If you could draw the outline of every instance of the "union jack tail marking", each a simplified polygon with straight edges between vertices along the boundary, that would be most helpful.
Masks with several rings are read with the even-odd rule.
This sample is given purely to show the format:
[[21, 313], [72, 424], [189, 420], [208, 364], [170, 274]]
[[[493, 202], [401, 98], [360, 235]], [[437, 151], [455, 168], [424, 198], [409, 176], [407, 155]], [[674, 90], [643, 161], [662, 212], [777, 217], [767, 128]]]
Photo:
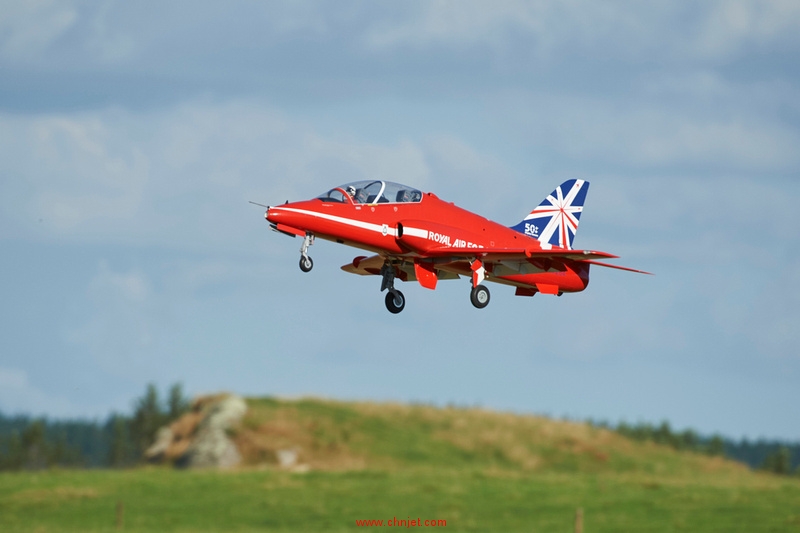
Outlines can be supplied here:
[[552, 245], [572, 249], [572, 244], [578, 228], [579, 221], [590, 182], [574, 179], [566, 181], [559, 186], [538, 205], [523, 221], [511, 228], [514, 230], [537, 239], [544, 245]]

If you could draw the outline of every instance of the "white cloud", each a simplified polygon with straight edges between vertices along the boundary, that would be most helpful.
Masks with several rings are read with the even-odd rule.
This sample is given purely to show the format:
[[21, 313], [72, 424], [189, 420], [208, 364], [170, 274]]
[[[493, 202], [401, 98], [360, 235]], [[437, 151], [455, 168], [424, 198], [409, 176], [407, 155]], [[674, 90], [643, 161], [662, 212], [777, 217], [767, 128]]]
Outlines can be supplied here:
[[375, 25], [365, 35], [366, 42], [374, 47], [379, 48], [408, 45], [425, 49], [433, 43], [447, 42], [463, 44], [478, 41], [492, 41], [506, 27], [518, 26], [532, 30], [540, 30], [543, 22], [538, 20], [536, 14], [542, 10], [540, 5], [522, 2], [495, 2], [490, 6], [484, 3], [472, 1], [455, 2], [446, 0], [437, 0], [420, 4], [413, 4], [411, 15], [401, 22], [385, 22]]
[[726, 58], [740, 51], [744, 46], [763, 45], [784, 38], [796, 40], [800, 24], [800, 4], [791, 0], [758, 1], [754, 0], [724, 0], [714, 4], [700, 28], [692, 47], [694, 51], [702, 57], [718, 58]]
[[5, 208], [21, 220], [43, 219], [47, 228], [56, 235], [69, 235], [76, 231], [91, 233], [102, 232], [96, 223], [101, 220], [107, 224], [112, 221], [127, 220], [135, 215], [139, 207], [143, 187], [147, 179], [147, 167], [144, 155], [118, 137], [120, 124], [111, 117], [100, 117], [94, 114], [71, 116], [67, 115], [27, 116], [0, 114], [0, 173], [8, 178], [3, 182]]
[[238, 213], [248, 211], [247, 200], [270, 202], [308, 198], [346, 181], [374, 177], [425, 186], [429, 173], [424, 147], [408, 139], [385, 145], [355, 138], [349, 133], [318, 134], [313, 125], [294, 120], [266, 106], [247, 102], [215, 104], [201, 102], [181, 105], [165, 112], [140, 115], [114, 110], [32, 116], [0, 115], [0, 174], [10, 177], [1, 184], [4, 213], [24, 227], [27, 222], [43, 219], [42, 229], [51, 237], [69, 241], [144, 242], [193, 247], [211, 242], [231, 243], [231, 237], [242, 235]]
[[795, 129], [762, 114], [760, 109], [743, 104], [743, 95], [738, 95], [739, 106], [705, 107], [696, 102], [697, 108], [682, 102], [629, 101], [614, 99], [524, 92], [519, 94], [509, 94], [498, 107], [519, 126], [521, 136], [541, 151], [552, 151], [575, 161], [592, 161], [614, 166], [648, 167], [653, 169], [676, 168], [699, 168], [716, 171], [779, 172], [795, 168], [800, 164], [800, 153], [794, 149], [800, 142], [800, 137]]
[[22, 2], [5, 2], [3, 6], [3, 13], [0, 17], [0, 57], [14, 61], [23, 61], [37, 58], [44, 52], [61, 36], [76, 23], [78, 17], [76, 9], [66, 3], [49, 0], [30, 0]]
[[429, 2], [413, 3], [400, 13], [394, 12], [379, 22], [371, 25], [364, 35], [365, 42], [375, 50], [403, 47], [425, 49], [438, 45], [460, 47], [481, 45], [508, 53], [508, 47], [520, 46], [513, 40], [522, 36], [528, 45], [524, 53], [547, 61], [569, 54], [585, 57], [614, 58], [618, 60], [689, 60], [726, 59], [753, 44], [774, 44], [781, 39], [797, 39], [797, 31], [800, 26], [800, 6], [790, 0], [761, 1], [749, 0], [723, 0], [704, 4], [673, 2], [648, 3], [567, 1], [559, 2], [509, 0], [496, 2], [434, 0]]
[[122, 62], [135, 57], [140, 47], [136, 39], [131, 33], [130, 25], [120, 24], [113, 17], [113, 12], [116, 2], [106, 0], [92, 5], [95, 10], [87, 10], [84, 14], [87, 30], [84, 34], [85, 40], [84, 49], [93, 57], [97, 57], [100, 63], [109, 64]]
[[[56, 65], [62, 62], [83, 67], [98, 65], [104, 67], [129, 64], [144, 57], [146, 61], [157, 62], [161, 58], [147, 54], [162, 48], [205, 50], [218, 44], [208, 37], [210, 33], [227, 33], [230, 42], [235, 45], [243, 38], [269, 41], [299, 35], [324, 34], [340, 15], [339, 10], [323, 10], [317, 2], [305, 1], [246, 5], [240, 3], [237, 11], [241, 16], [231, 17], [232, 6], [194, 2], [142, 2], [130, 4], [106, 0], [88, 3], [79, 1], [28, 0], [24, 2], [5, 2], [0, 20], [0, 57], [17, 66]], [[70, 39], [58, 40], [69, 34]]]

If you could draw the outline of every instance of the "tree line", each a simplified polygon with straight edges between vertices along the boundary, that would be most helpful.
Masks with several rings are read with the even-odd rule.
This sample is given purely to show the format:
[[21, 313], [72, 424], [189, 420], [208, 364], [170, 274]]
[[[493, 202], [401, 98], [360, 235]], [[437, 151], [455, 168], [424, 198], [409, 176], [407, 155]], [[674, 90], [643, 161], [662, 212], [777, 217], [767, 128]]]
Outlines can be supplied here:
[[647, 441], [672, 447], [677, 450], [685, 450], [715, 456], [723, 456], [746, 464], [755, 469], [760, 469], [783, 475], [800, 475], [800, 443], [792, 443], [775, 440], [762, 439], [755, 441], [744, 439], [737, 441], [717, 435], [703, 436], [691, 429], [675, 431], [666, 420], [659, 425], [644, 423], [631, 424], [621, 422], [615, 426], [604, 421], [588, 420], [591, 425], [612, 430], [630, 439], [638, 441]]
[[178, 418], [189, 409], [190, 403], [177, 382], [168, 389], [166, 399], [162, 400], [155, 385], [148, 384], [143, 395], [134, 401], [131, 415], [113, 413], [104, 420], [52, 420], [22, 416], [7, 416], [0, 413], [0, 470], [38, 469], [55, 467], [94, 468], [110, 467], [115, 468], [135, 466], [143, 461], [144, 451], [150, 446], [158, 429]]

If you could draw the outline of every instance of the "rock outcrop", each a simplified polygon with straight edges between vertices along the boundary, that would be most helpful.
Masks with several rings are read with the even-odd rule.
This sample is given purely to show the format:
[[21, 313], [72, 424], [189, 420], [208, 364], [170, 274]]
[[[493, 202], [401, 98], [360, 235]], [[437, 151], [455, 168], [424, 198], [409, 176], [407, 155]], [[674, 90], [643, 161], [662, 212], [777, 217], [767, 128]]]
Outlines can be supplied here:
[[235, 443], [228, 437], [228, 432], [237, 426], [247, 411], [247, 406], [243, 398], [230, 394], [222, 394], [197, 398], [193, 401], [191, 411], [185, 414], [168, 426], [162, 427], [157, 433], [155, 441], [145, 453], [146, 460], [156, 463], [171, 463], [179, 467], [190, 468], [228, 468], [238, 465], [242, 460]]

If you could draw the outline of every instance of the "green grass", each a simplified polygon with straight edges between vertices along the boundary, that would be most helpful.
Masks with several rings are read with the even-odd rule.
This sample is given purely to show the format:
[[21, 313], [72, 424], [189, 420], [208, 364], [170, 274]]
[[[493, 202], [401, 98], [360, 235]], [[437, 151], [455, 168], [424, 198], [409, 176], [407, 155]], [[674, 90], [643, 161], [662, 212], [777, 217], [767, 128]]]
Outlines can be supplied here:
[[129, 471], [61, 471], [0, 475], [0, 532], [115, 531], [117, 501], [124, 503], [124, 531], [350, 531], [363, 529], [355, 526], [355, 519], [424, 518], [446, 519], [448, 531], [571, 531], [575, 510], [582, 507], [586, 532], [649, 531], [800, 531], [800, 483], [759, 475], [739, 483], [706, 481], [702, 478], [671, 480], [643, 475], [546, 473], [539, 475], [497, 475], [477, 471], [444, 469], [372, 470], [295, 474], [281, 471], [183, 472], [165, 469], [145, 469]]
[[184, 532], [197, 531], [351, 531], [399, 528], [363, 528], [355, 526], [356, 519], [446, 519], [446, 531], [572, 532], [576, 508], [583, 508], [585, 532], [659, 531], [800, 531], [800, 480], [755, 473], [730, 462], [629, 441], [614, 434], [577, 424], [475, 410], [303, 400], [294, 402], [262, 399], [250, 401], [251, 410], [235, 438], [250, 445], [245, 455], [250, 464], [269, 460], [271, 447], [300, 446], [302, 459], [313, 468], [305, 474], [282, 471], [270, 464], [253, 464], [232, 472], [178, 471], [164, 467], [119, 471], [49, 471], [0, 474], [0, 532], [115, 531], [117, 502], [124, 503], [124, 531]]

